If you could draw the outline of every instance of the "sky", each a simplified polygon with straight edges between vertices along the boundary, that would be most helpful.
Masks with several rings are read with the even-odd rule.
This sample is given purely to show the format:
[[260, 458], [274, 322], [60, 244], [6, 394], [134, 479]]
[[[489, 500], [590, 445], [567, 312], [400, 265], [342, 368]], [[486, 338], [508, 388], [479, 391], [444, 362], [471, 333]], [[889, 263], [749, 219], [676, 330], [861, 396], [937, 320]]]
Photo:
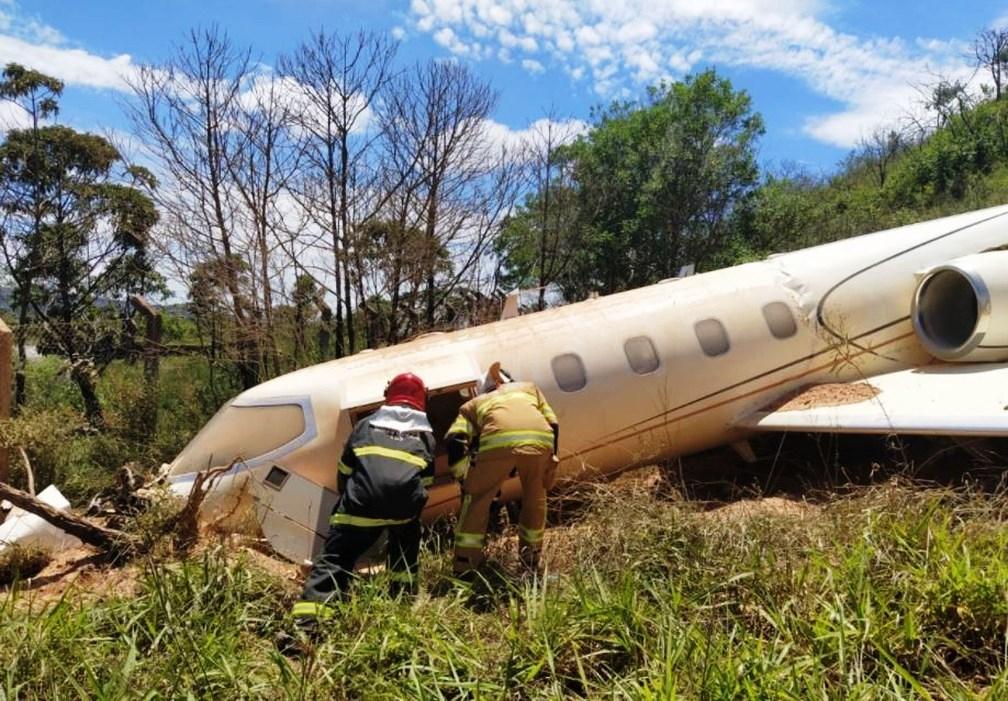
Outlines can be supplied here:
[[[0, 63], [20, 62], [61, 78], [66, 84], [60, 120], [82, 130], [129, 131], [121, 104], [130, 98], [125, 79], [141, 64], [159, 62], [169, 56], [191, 28], [217, 23], [239, 44], [250, 46], [258, 59], [267, 64], [320, 28], [341, 32], [365, 29], [387, 32], [400, 41], [399, 63], [436, 57], [468, 63], [500, 92], [492, 132], [502, 139], [516, 138], [543, 115], [590, 122], [592, 108], [612, 101], [640, 98], [648, 85], [712, 67], [751, 95], [754, 109], [763, 115], [767, 128], [759, 148], [759, 161], [770, 170], [798, 165], [814, 173], [831, 173], [859, 140], [919, 109], [922, 89], [942, 77], [982, 83], [972, 66], [972, 40], [983, 28], [1008, 25], [1007, 0], [588, 0], [0, 0]], [[0, 124], [16, 125], [19, 117], [8, 107], [0, 107]]]

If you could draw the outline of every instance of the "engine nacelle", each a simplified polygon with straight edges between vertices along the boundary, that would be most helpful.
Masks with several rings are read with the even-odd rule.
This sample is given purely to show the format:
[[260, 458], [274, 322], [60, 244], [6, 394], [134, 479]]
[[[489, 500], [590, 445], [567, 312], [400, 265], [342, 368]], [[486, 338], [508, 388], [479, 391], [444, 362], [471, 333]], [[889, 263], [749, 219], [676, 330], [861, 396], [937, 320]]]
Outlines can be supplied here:
[[924, 347], [936, 358], [946, 361], [967, 362], [1008, 360], [1008, 251], [992, 251], [955, 259], [926, 272], [917, 286], [912, 302], [911, 319], [918, 338]]

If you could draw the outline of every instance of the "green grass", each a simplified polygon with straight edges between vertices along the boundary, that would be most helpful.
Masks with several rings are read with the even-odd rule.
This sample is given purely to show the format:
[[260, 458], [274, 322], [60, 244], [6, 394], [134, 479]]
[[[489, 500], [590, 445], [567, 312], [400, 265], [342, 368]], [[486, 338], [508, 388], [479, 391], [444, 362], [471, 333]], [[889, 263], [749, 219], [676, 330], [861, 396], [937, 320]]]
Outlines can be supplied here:
[[448, 554], [431, 551], [424, 558], [424, 591], [415, 602], [388, 599], [382, 574], [359, 584], [312, 655], [293, 662], [275, 652], [272, 641], [298, 588], [258, 569], [253, 561], [220, 547], [184, 563], [146, 563], [136, 597], [93, 603], [71, 591], [46, 608], [31, 604], [31, 591], [15, 591], [0, 606], [0, 690], [4, 698], [399, 698], [878, 699], [999, 699], [1008, 695], [1005, 628], [1008, 623], [1007, 496], [889, 486], [866, 489], [813, 506], [742, 511], [740, 504], [706, 514], [692, 503], [658, 499], [641, 490], [603, 491], [578, 519], [550, 530], [552, 575], [542, 583], [517, 580], [510, 539], [496, 543], [489, 585], [432, 595], [449, 564]]

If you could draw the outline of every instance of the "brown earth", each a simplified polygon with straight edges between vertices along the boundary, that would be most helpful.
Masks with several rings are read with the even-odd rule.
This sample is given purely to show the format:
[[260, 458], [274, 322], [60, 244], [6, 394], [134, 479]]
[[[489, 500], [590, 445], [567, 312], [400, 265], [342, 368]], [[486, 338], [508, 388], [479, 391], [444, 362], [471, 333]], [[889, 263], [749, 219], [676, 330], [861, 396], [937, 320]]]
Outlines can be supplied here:
[[[73, 596], [76, 601], [93, 602], [131, 597], [137, 594], [139, 581], [143, 575], [144, 561], [138, 560], [123, 564], [109, 563], [93, 548], [82, 546], [58, 553], [39, 574], [16, 585], [21, 594], [18, 603], [36, 610], [50, 606], [67, 596]], [[276, 556], [262, 552], [263, 545], [256, 540], [241, 536], [230, 536], [227, 543], [233, 556], [247, 559], [252, 565], [293, 588], [299, 587], [303, 577], [299, 567]], [[197, 556], [206, 549], [220, 545], [220, 537], [214, 537], [201, 541], [190, 556]], [[7, 589], [0, 589], [1, 597]]]
[[794, 411], [827, 406], [836, 406], [859, 403], [873, 398], [880, 393], [878, 389], [866, 382], [850, 383], [830, 383], [810, 386], [801, 389], [780, 399], [767, 407], [765, 411]]
[[39, 574], [16, 585], [22, 594], [18, 602], [34, 609], [47, 607], [57, 602], [70, 593], [78, 594], [81, 599], [93, 601], [128, 597], [135, 594], [140, 569], [136, 564], [118, 565], [106, 563], [97, 551], [88, 546], [81, 546], [57, 553], [49, 563]]

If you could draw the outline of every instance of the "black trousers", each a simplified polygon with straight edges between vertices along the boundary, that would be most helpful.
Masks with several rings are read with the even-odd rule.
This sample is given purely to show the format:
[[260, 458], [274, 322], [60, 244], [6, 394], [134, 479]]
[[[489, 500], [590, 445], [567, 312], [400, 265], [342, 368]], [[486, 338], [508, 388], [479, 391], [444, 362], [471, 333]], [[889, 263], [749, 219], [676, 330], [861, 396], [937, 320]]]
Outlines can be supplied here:
[[416, 518], [405, 524], [385, 527], [368, 527], [339, 524], [330, 526], [323, 551], [316, 560], [306, 580], [301, 601], [314, 602], [324, 604], [331, 599], [345, 594], [354, 576], [353, 572], [356, 562], [376, 541], [384, 530], [388, 530], [388, 545], [387, 566], [392, 578], [390, 593], [396, 595], [403, 593], [415, 593], [417, 587], [418, 567], [421, 529], [420, 520]]

